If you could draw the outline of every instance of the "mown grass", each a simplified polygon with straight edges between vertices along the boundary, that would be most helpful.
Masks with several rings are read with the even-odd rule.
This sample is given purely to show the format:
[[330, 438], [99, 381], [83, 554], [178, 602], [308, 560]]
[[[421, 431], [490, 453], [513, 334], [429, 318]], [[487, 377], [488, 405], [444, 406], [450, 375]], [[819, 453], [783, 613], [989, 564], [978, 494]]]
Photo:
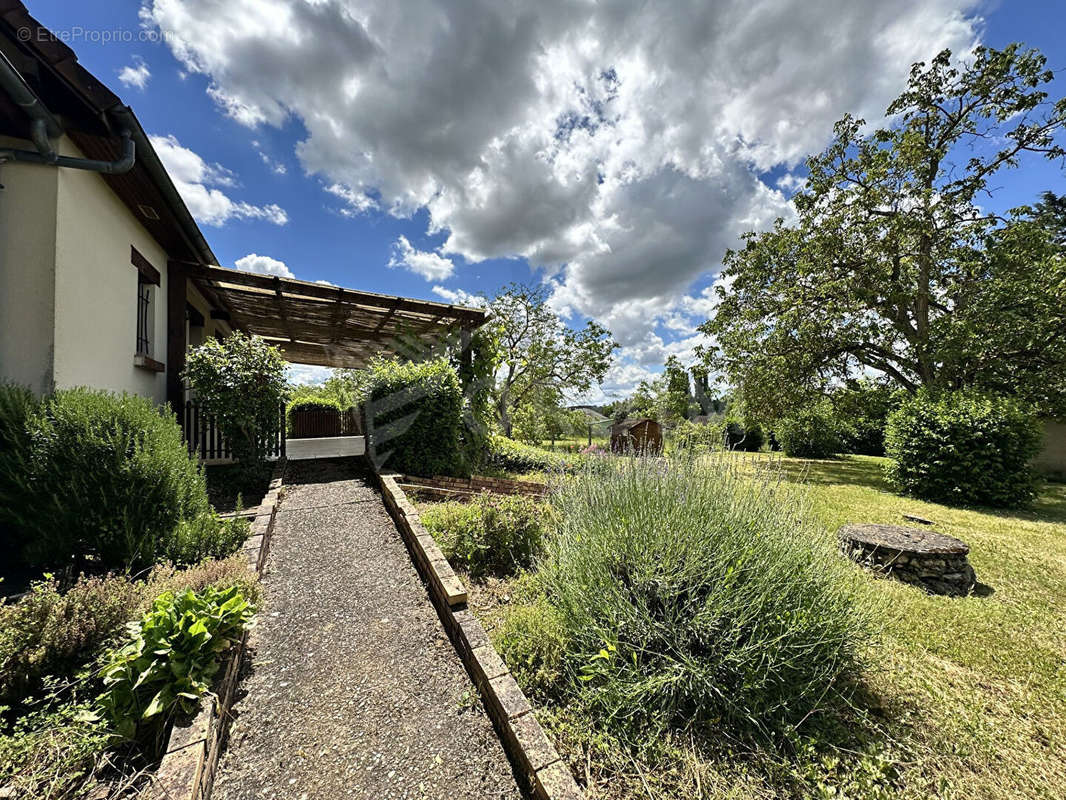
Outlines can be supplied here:
[[787, 459], [780, 461], [792, 480], [806, 484], [812, 493], [814, 511], [830, 536], [844, 523], [859, 521], [901, 523], [903, 513], [915, 513], [934, 521], [936, 530], [967, 541], [980, 585], [973, 596], [955, 599], [931, 596], [893, 581], [868, 581], [868, 597], [885, 608], [881, 640], [869, 678], [871, 691], [880, 697], [886, 710], [885, 738], [900, 754], [894, 767], [901, 797], [1065, 797], [1066, 789], [1066, 484], [1047, 484], [1030, 510], [1005, 512], [982, 509], [958, 509], [892, 495], [882, 478], [883, 459], [856, 456], [833, 461], [803, 462]]
[[[882, 479], [883, 458], [851, 457], [828, 461], [803, 461], [762, 454], [736, 454], [740, 468], [753, 471], [774, 459], [790, 480], [808, 489], [812, 512], [829, 541], [845, 522], [901, 522], [904, 511], [934, 520], [935, 529], [967, 541], [980, 585], [976, 594], [965, 598], [934, 597], [893, 581], [864, 578], [861, 599], [880, 614], [879, 636], [869, 655], [863, 680], [851, 703], [810, 722], [809, 728], [776, 752], [760, 752], [682, 730], [654, 741], [641, 753], [634, 753], [608, 732], [595, 732], [577, 708], [540, 703], [537, 711], [576, 774], [588, 784], [590, 798], [712, 798], [831, 797], [866, 798], [1058, 798], [1066, 796], [1066, 484], [1047, 484], [1030, 510], [1009, 512], [954, 508], [895, 496]], [[472, 586], [471, 604], [494, 633], [505, 608], [522, 590], [520, 581]]]

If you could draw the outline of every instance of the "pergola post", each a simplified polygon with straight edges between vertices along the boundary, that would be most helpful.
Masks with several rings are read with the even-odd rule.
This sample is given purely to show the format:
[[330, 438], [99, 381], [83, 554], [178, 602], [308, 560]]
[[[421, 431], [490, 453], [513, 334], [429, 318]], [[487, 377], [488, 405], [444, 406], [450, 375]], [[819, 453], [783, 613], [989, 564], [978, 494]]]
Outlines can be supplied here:
[[184, 369], [187, 343], [186, 333], [187, 271], [182, 263], [174, 261], [168, 262], [166, 302], [167, 321], [166, 326], [167, 335], [166, 350], [166, 398], [176, 416], [184, 428], [184, 387], [181, 374]]

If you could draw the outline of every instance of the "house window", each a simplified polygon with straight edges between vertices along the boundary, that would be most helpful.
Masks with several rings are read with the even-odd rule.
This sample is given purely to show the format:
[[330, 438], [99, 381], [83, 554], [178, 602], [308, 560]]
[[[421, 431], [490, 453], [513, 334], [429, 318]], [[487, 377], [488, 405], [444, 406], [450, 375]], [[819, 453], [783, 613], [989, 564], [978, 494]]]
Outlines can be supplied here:
[[154, 310], [156, 290], [160, 285], [160, 272], [135, 248], [131, 247], [131, 263], [138, 270], [134, 365], [159, 372], [166, 367], [152, 358], [154, 346], [155, 315]]
[[153, 286], [142, 278], [138, 279], [137, 316], [136, 341], [136, 354], [152, 356], [152, 304]]

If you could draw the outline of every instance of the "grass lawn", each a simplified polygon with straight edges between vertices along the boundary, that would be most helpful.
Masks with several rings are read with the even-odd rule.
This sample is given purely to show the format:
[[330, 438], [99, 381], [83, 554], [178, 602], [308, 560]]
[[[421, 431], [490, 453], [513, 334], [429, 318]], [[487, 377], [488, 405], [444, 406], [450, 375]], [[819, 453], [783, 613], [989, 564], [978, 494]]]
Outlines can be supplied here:
[[[868, 578], [862, 600], [876, 609], [881, 629], [853, 709], [835, 715], [837, 734], [789, 756], [753, 756], [678, 732], [677, 742], [663, 743], [667, 758], [651, 764], [614, 751], [608, 738], [592, 733], [565, 708], [537, 708], [575, 772], [590, 783], [589, 797], [724, 797], [1013, 798], [1066, 798], [1066, 484], [1048, 484], [1030, 510], [1009, 512], [957, 509], [895, 496], [881, 478], [883, 459], [860, 457], [811, 462], [760, 454], [737, 454], [741, 470], [774, 460], [788, 479], [808, 486], [813, 514], [822, 521], [828, 538], [847, 522], [903, 523], [903, 511], [933, 519], [937, 531], [958, 537], [971, 546], [970, 558], [981, 586], [975, 595], [964, 598], [935, 597], [894, 581]], [[517, 589], [514, 580], [491, 579], [471, 585], [471, 605], [492, 632]]]
[[882, 458], [850, 457], [836, 461], [803, 462], [781, 459], [789, 477], [810, 487], [813, 510], [824, 522], [828, 536], [847, 522], [903, 523], [900, 514], [911, 511], [936, 522], [935, 530], [961, 539], [971, 545], [970, 559], [983, 590], [967, 598], [934, 597], [891, 580], [870, 580], [870, 601], [883, 610], [882, 641], [874, 655], [870, 689], [882, 699], [887, 715], [888, 742], [901, 761], [894, 766], [907, 797], [1066, 797], [1066, 484], [1047, 484], [1031, 510], [1006, 512], [958, 509], [899, 497], [891, 493], [881, 478]]

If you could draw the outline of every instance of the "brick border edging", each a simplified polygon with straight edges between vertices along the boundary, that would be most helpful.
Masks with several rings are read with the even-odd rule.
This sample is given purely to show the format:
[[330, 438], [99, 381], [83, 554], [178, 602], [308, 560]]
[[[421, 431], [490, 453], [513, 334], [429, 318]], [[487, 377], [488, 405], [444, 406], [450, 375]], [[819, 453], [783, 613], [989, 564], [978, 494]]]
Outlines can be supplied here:
[[[162, 760], [151, 780], [150, 788], [146, 795], [154, 800], [209, 800], [224, 739], [230, 719], [229, 713], [239, 680], [240, 671], [249, 636], [247, 629], [226, 659], [217, 694], [203, 699], [199, 713], [186, 725], [172, 727]], [[268, 489], [254, 515], [250, 534], [242, 550], [251, 569], [261, 576], [264, 569], [277, 514], [286, 463], [284, 457], [275, 463]]]
[[427, 583], [431, 599], [467, 671], [485, 699], [485, 707], [513, 764], [520, 770], [537, 800], [583, 800], [584, 795], [534, 715], [531, 705], [493, 645], [481, 622], [466, 608], [467, 592], [429, 533], [422, 526], [418, 513], [398, 484], [399, 474], [374, 471], [386, 505], [411, 554], [416, 567]]

